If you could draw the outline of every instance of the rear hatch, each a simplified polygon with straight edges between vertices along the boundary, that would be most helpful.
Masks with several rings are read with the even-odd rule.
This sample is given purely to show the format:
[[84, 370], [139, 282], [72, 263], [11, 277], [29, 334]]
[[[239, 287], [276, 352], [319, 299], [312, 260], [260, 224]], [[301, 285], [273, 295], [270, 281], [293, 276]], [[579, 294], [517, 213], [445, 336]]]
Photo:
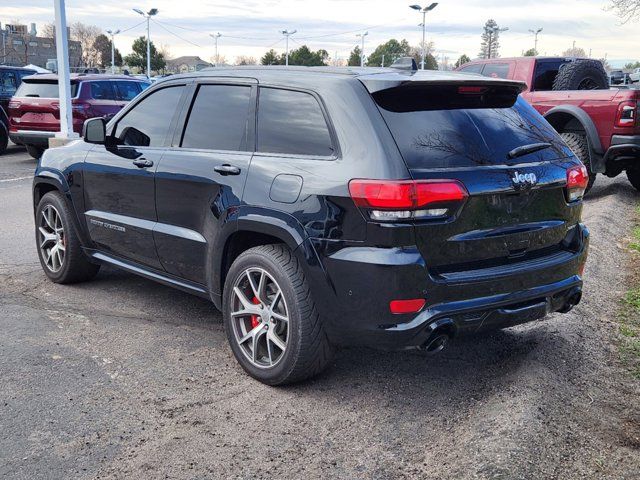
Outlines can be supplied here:
[[418, 247], [432, 273], [447, 279], [459, 278], [461, 273], [498, 272], [501, 266], [508, 270], [514, 263], [539, 260], [549, 256], [566, 254], [568, 230], [578, 222], [580, 213], [579, 202], [568, 203], [566, 189], [568, 168], [579, 164], [570, 150], [546, 121], [518, 95], [524, 86], [516, 82], [487, 80], [465, 75], [462, 82], [450, 77], [443, 81], [407, 81], [391, 86], [387, 83], [365, 82], [393, 136], [413, 179], [418, 181], [440, 179], [457, 181], [465, 187], [469, 195], [441, 218], [414, 219]]
[[[34, 77], [23, 78], [21, 84], [9, 105], [10, 123], [12, 130], [32, 130], [55, 131], [59, 130], [59, 91], [57, 79]], [[71, 82], [71, 98], [76, 97], [79, 83]]]

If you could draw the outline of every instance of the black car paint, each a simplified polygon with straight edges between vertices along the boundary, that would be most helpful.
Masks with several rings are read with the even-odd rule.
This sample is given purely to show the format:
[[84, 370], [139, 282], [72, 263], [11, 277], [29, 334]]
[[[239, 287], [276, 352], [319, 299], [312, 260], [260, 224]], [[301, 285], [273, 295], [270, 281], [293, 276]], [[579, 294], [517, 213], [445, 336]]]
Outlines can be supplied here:
[[[458, 333], [515, 324], [561, 309], [582, 284], [579, 272], [587, 257], [588, 231], [580, 222], [582, 203], [566, 204], [563, 194], [567, 168], [580, 164], [569, 150], [553, 161], [541, 157], [539, 162], [476, 168], [421, 170], [407, 168], [391, 133], [364, 84], [381, 80], [386, 84], [411, 80], [392, 71], [367, 69], [358, 76], [293, 69], [237, 69], [172, 77], [151, 87], [108, 123], [107, 132], [144, 97], [167, 85], [188, 84], [163, 148], [151, 148], [92, 145], [80, 141], [45, 153], [38, 166], [34, 183], [34, 203], [51, 187], [64, 192], [77, 216], [74, 220], [86, 252], [93, 258], [213, 300], [219, 309], [229, 254], [240, 235], [268, 237], [287, 245], [301, 262], [331, 340], [337, 344], [360, 344], [391, 348], [422, 345], [436, 321], [451, 319]], [[198, 83], [248, 83], [253, 90], [254, 116], [258, 85], [299, 90], [313, 94], [321, 104], [334, 141], [334, 157], [306, 157], [254, 152], [215, 152], [177, 148], [189, 105]], [[353, 178], [393, 179], [450, 178], [462, 180], [471, 195], [459, 218], [450, 221], [388, 224], [367, 221], [349, 196], [348, 183]], [[403, 298], [427, 298], [427, 307], [418, 315], [391, 315], [388, 301]], [[536, 173], [540, 183], [533, 189], [519, 192], [510, 181], [515, 171]], [[222, 175], [214, 170], [221, 165], [232, 165], [240, 169], [240, 175]], [[153, 166], [141, 169], [132, 162], [142, 156], [153, 161]], [[255, 146], [255, 119], [249, 130], [248, 143]], [[292, 185], [297, 195], [285, 194]]]

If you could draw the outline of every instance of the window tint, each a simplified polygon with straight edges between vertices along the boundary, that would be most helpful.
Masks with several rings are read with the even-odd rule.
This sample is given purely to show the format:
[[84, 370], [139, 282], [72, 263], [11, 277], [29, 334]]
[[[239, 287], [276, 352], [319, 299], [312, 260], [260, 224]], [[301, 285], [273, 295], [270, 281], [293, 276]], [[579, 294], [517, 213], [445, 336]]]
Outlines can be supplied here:
[[199, 89], [188, 119], [181, 146], [187, 148], [193, 148], [237, 151], [246, 149], [246, 137], [251, 90], [250, 86], [214, 85], [202, 85]]
[[552, 90], [554, 81], [562, 64], [569, 63], [569, 60], [552, 60], [550, 61], [537, 61], [536, 64], [534, 76], [533, 86], [532, 90], [537, 91], [548, 91]]
[[17, 80], [15, 74], [12, 72], [7, 71], [3, 72], [0, 71], [0, 92], [13, 95], [17, 89]]
[[157, 90], [137, 104], [117, 123], [115, 135], [119, 144], [133, 146], [145, 146], [156, 147], [164, 145], [164, 141], [169, 129], [171, 121], [178, 107], [179, 102], [185, 86], [175, 86]]
[[489, 63], [485, 65], [482, 74], [484, 76], [494, 78], [500, 78], [504, 79], [508, 78], [509, 72], [509, 64], [505, 63]]
[[[50, 81], [33, 80], [23, 79], [21, 84], [16, 93], [16, 97], [27, 97], [50, 98], [59, 98], [59, 91], [58, 82], [49, 80]], [[77, 83], [71, 83], [71, 96], [75, 97], [77, 93], [78, 85]]]
[[113, 89], [112, 82], [108, 81], [93, 81], [89, 82], [91, 98], [98, 100], [115, 100], [115, 95]]
[[125, 81], [117, 81], [113, 83], [115, 83], [118, 95], [118, 100], [128, 101], [132, 100], [140, 91], [139, 82]]
[[[566, 157], [569, 153], [558, 135], [536, 110], [520, 97], [513, 94], [505, 95], [499, 92], [489, 92], [481, 95], [459, 94], [455, 98], [455, 92], [445, 90], [449, 87], [413, 88], [404, 87], [398, 92], [380, 92], [373, 95], [383, 116], [409, 168], [450, 168], [535, 162]], [[552, 147], [510, 161], [508, 154], [514, 148], [538, 143], [550, 143]]]
[[471, 65], [461, 68], [460, 70], [461, 72], [470, 73], [475, 73], [480, 74], [481, 71], [483, 66], [482, 64], [473, 64], [475, 65]]
[[311, 95], [306, 93], [270, 88], [261, 88], [259, 98], [258, 125], [258, 151], [268, 153], [278, 153], [323, 156], [331, 156], [334, 152], [328, 127], [318, 101]]

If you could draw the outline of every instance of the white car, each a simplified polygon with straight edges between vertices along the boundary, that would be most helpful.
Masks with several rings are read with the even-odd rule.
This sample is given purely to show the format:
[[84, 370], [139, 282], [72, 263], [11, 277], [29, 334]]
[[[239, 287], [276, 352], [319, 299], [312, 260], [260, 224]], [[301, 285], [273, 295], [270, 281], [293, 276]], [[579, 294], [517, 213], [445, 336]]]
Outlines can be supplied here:
[[632, 83], [640, 82], [640, 68], [636, 68], [630, 75], [630, 79]]

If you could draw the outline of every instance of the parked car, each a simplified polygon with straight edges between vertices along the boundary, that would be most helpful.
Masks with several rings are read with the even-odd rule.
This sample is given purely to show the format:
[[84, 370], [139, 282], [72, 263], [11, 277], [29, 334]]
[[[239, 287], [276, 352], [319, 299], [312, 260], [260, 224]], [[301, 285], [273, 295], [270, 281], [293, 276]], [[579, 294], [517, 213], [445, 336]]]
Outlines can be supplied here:
[[633, 81], [630, 74], [621, 70], [619, 70], [610, 72], [610, 81], [611, 85], [628, 85], [634, 82]]
[[[48, 141], [60, 128], [59, 109], [58, 76], [53, 74], [44, 74], [25, 78], [9, 104], [9, 136], [13, 142], [25, 145], [29, 154], [38, 159], [48, 146]], [[71, 78], [71, 89], [73, 116], [73, 130], [80, 135], [85, 119], [101, 116], [112, 116], [149, 85], [149, 82], [118, 75], [73, 74]]]
[[153, 85], [107, 123], [103, 118], [86, 121], [84, 140], [45, 152], [36, 171], [33, 188], [38, 253], [45, 273], [53, 282], [68, 283], [91, 279], [105, 263], [212, 300], [222, 311], [227, 336], [236, 359], [252, 377], [271, 385], [298, 381], [320, 372], [328, 364], [334, 346], [345, 345], [441, 350], [450, 337], [538, 320], [550, 312], [567, 312], [580, 301], [589, 234], [581, 221], [582, 199], [587, 183], [587, 171], [548, 123], [518, 95], [525, 86], [518, 82], [451, 73], [366, 69], [252, 67], [178, 75]]
[[635, 83], [640, 82], [640, 68], [637, 68], [629, 75], [631, 82]]
[[587, 167], [590, 173], [589, 188], [593, 185], [598, 173], [614, 178], [625, 170], [630, 183], [640, 191], [640, 122], [638, 121], [640, 90], [624, 88], [610, 89], [601, 62], [596, 60], [549, 57], [523, 57], [473, 61], [460, 67], [460, 71], [526, 82], [527, 87], [522, 96], [551, 124]]
[[5, 152], [8, 145], [9, 135], [8, 106], [10, 100], [21, 83], [23, 77], [35, 74], [35, 70], [23, 68], [0, 65], [0, 155]]

